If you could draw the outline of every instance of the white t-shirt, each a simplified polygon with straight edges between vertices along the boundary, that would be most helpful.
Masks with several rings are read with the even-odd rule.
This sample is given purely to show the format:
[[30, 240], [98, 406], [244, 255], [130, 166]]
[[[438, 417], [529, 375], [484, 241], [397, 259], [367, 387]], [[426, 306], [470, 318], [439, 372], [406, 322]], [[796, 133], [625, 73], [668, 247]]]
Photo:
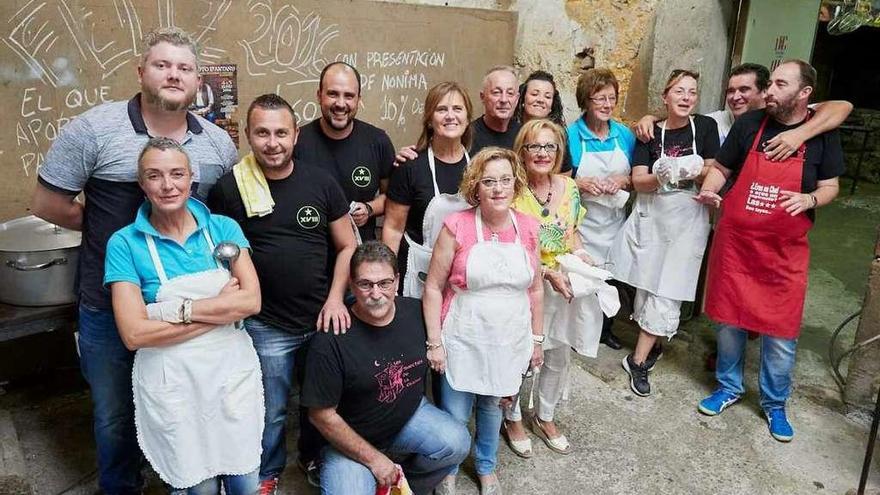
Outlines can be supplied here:
[[725, 108], [725, 109], [712, 112], [706, 115], [716, 121], [718, 129], [720, 143], [723, 144], [734, 122], [734, 117], [732, 113], [729, 109]]

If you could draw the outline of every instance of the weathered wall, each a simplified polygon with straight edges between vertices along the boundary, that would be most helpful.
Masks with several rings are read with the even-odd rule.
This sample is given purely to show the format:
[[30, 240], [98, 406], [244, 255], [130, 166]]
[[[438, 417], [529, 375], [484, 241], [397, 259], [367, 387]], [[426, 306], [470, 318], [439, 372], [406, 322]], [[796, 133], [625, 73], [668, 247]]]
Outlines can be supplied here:
[[554, 73], [560, 87], [567, 119], [573, 120], [580, 114], [574, 98], [575, 83], [583, 67], [593, 65], [613, 69], [621, 83], [623, 100], [617, 111], [626, 120], [635, 120], [649, 110], [656, 110], [660, 105], [660, 93], [670, 70], [676, 68], [696, 69], [702, 73], [701, 83], [702, 99], [700, 111], [707, 112], [719, 109], [729, 47], [728, 28], [734, 9], [732, 0], [468, 0], [449, 1], [427, 0], [389, 0], [398, 2], [518, 11], [519, 16], [514, 64], [520, 68], [523, 79], [531, 70], [542, 69]]
[[[877, 378], [880, 374], [880, 360], [877, 359], [880, 343], [876, 342], [854, 352], [849, 361], [844, 398], [847, 408], [847, 412], [856, 415], [868, 413], [873, 409], [877, 393]], [[866, 293], [857, 331], [853, 343], [860, 343], [880, 335], [880, 229], [878, 235], [875, 247], [875, 257], [870, 270]]]

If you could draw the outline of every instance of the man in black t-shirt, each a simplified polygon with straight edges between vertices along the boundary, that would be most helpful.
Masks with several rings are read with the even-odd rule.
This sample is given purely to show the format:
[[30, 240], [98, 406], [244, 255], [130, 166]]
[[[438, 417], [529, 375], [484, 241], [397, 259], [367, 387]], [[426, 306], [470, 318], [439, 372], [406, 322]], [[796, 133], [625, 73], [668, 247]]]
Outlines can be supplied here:
[[[348, 263], [356, 245], [348, 214], [348, 204], [339, 186], [330, 175], [316, 167], [295, 163], [292, 157], [297, 135], [296, 118], [289, 104], [276, 94], [257, 97], [248, 109], [246, 135], [254, 157], [247, 156], [228, 174], [220, 179], [209, 195], [208, 203], [212, 212], [227, 215], [238, 221], [253, 250], [252, 258], [260, 280], [262, 305], [260, 313], [244, 322], [261, 361], [266, 410], [260, 476], [263, 493], [273, 493], [278, 479], [286, 464], [285, 424], [297, 350], [305, 347], [317, 328], [324, 331], [344, 332], [350, 324], [350, 316], [343, 302], [348, 274]], [[304, 418], [301, 410], [300, 459], [305, 466], [316, 459], [320, 444], [320, 437]], [[273, 204], [267, 211], [254, 211], [255, 196], [246, 192], [261, 186], [252, 176], [262, 172]], [[331, 248], [336, 254], [335, 269], [329, 270]], [[252, 169], [254, 161], [260, 170]]]
[[320, 77], [317, 94], [322, 116], [302, 127], [295, 149], [296, 158], [308, 163], [318, 165], [331, 174], [341, 186], [348, 201], [354, 203], [351, 214], [358, 227], [362, 240], [376, 239], [376, 217], [384, 213], [385, 193], [394, 158], [394, 150], [390, 139], [385, 131], [355, 118], [359, 107], [361, 87], [360, 76], [355, 68], [343, 62], [333, 62], [324, 68]]
[[514, 141], [520, 128], [521, 124], [513, 119], [515, 108], [520, 96], [516, 70], [509, 66], [495, 66], [486, 73], [480, 93], [480, 98], [484, 107], [484, 114], [471, 122], [474, 133], [473, 143], [470, 150], [472, 156], [485, 147], [495, 146], [507, 149], [513, 149]]
[[470, 446], [470, 438], [466, 428], [447, 414], [427, 402], [424, 396], [427, 366], [425, 345], [427, 340], [420, 301], [407, 298], [394, 299], [399, 281], [396, 257], [388, 247], [377, 241], [370, 241], [358, 247], [351, 259], [351, 288], [356, 300], [351, 310], [354, 320], [348, 332], [340, 335], [318, 334], [312, 341], [306, 364], [302, 404], [309, 408], [309, 418], [330, 443], [323, 451], [321, 474], [322, 494], [374, 495], [378, 486], [391, 486], [397, 482], [399, 464], [415, 494], [427, 494], [466, 457]]
[[748, 113], [737, 119], [716, 158], [717, 166], [709, 172], [696, 199], [705, 204], [719, 206], [723, 200], [717, 193], [735, 170], [739, 174], [726, 194], [709, 259], [706, 306], [706, 313], [718, 323], [717, 391], [699, 403], [699, 410], [708, 415], [717, 415], [743, 395], [743, 366], [747, 331], [760, 334], [762, 347], [760, 380], [761, 402], [772, 437], [786, 443], [793, 438], [794, 432], [784, 409], [791, 390], [791, 381], [806, 291], [809, 256], [807, 233], [813, 224], [815, 209], [831, 202], [839, 192], [838, 176], [845, 170], [838, 131], [825, 132], [806, 141], [804, 149], [783, 161], [771, 162], [763, 151], [765, 144], [780, 133], [803, 125], [812, 115], [807, 105], [816, 80], [816, 71], [804, 61], [790, 60], [779, 65], [772, 73], [766, 108]]

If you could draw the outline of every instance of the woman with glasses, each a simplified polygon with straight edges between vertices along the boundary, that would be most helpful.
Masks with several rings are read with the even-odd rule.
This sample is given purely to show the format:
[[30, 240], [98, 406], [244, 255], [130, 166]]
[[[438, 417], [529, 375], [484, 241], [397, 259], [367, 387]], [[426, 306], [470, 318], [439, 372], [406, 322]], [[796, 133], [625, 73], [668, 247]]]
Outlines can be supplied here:
[[[527, 176], [527, 188], [514, 202], [514, 209], [540, 222], [539, 239], [542, 277], [545, 281], [544, 300], [544, 320], [545, 338], [543, 344], [545, 363], [537, 378], [537, 410], [532, 420], [533, 430], [551, 450], [563, 454], [570, 454], [571, 446], [554, 421], [555, 408], [562, 396], [570, 361], [570, 347], [582, 354], [595, 357], [601, 325], [601, 314], [596, 297], [575, 297], [569, 276], [562, 271], [556, 256], [574, 254], [587, 263], [593, 263], [583, 246], [578, 229], [585, 212], [574, 180], [557, 174], [561, 163], [561, 152], [565, 144], [562, 128], [546, 119], [531, 120], [523, 126], [516, 139], [514, 149], [522, 160]], [[519, 399], [505, 413], [504, 430], [511, 449], [520, 457], [532, 457], [532, 447], [523, 425]]]
[[[526, 80], [519, 88], [520, 97], [514, 115], [514, 120], [522, 124], [534, 119], [548, 119], [565, 129], [565, 122], [561, 98], [552, 74], [541, 70], [537, 70], [530, 74]], [[573, 167], [572, 162], [572, 156], [566, 148], [562, 150], [563, 161], [560, 172], [569, 175]]]
[[[625, 206], [632, 185], [630, 178], [632, 153], [635, 147], [635, 137], [628, 127], [612, 119], [619, 95], [619, 84], [613, 72], [607, 69], [594, 69], [582, 73], [577, 83], [576, 98], [583, 115], [567, 129], [569, 153], [575, 157], [576, 166], [573, 173], [581, 195], [581, 200], [587, 211], [580, 226], [584, 247], [596, 263], [607, 268], [608, 252], [615, 237], [626, 219]], [[621, 345], [612, 331], [612, 318], [604, 317], [600, 342], [613, 349], [620, 349]]]
[[648, 396], [652, 392], [647, 375], [654, 364], [649, 355], [659, 337], [671, 339], [678, 330], [681, 301], [693, 301], [703, 256], [710, 228], [708, 207], [693, 200], [705, 175], [712, 166], [719, 144], [717, 125], [713, 119], [700, 115], [692, 115], [698, 101], [698, 74], [687, 70], [674, 70], [668, 79], [662, 95], [668, 118], [655, 124], [655, 137], [646, 143], [638, 142], [633, 155], [632, 184], [638, 195], [632, 212], [613, 242], [609, 256], [615, 278], [636, 288], [632, 319], [641, 327], [634, 352], [623, 358], [622, 365], [630, 377], [630, 387], [637, 396]]
[[[443, 82], [431, 88], [426, 96], [421, 133], [416, 148], [418, 155], [414, 160], [407, 162], [394, 170], [388, 187], [382, 236], [382, 241], [397, 254], [402, 279], [407, 279], [406, 272], [410, 269], [427, 272], [427, 259], [416, 259], [408, 247], [410, 243], [423, 244], [423, 223], [426, 210], [432, 199], [443, 193], [456, 193], [469, 158], [466, 150], [470, 147], [473, 137], [473, 131], [469, 124], [472, 114], [472, 104], [466, 90], [455, 82]], [[405, 233], [406, 242], [401, 244]]]
[[[543, 360], [542, 305], [543, 289], [538, 268], [538, 226], [534, 219], [511, 209], [512, 202], [526, 187], [525, 175], [513, 151], [490, 147], [482, 150], [474, 158], [461, 183], [460, 194], [474, 207], [448, 216], [435, 245], [423, 297], [423, 306], [428, 337], [427, 356], [432, 369], [444, 374], [440, 403], [442, 408], [464, 424], [468, 423], [475, 405], [475, 464], [481, 487], [481, 494], [501, 495], [501, 490], [495, 470], [502, 413], [499, 405], [501, 398], [518, 394], [523, 375], [530, 366], [540, 366]], [[454, 472], [439, 485], [434, 493], [454, 494], [455, 478]]]

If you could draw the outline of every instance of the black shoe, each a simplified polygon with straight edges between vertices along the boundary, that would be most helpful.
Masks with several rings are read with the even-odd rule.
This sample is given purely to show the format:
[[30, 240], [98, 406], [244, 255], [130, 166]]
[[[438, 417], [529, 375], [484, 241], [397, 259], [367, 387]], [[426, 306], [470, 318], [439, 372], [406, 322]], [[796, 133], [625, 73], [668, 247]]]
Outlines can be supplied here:
[[648, 370], [647, 363], [644, 363], [640, 366], [633, 361], [632, 354], [630, 354], [623, 358], [622, 363], [623, 367], [630, 377], [630, 387], [635, 394], [642, 397], [647, 397], [652, 393], [648, 379]]
[[601, 343], [614, 350], [619, 350], [623, 347], [621, 343], [613, 333], [609, 331], [609, 332], [603, 334], [600, 338], [600, 343]]
[[320, 488], [320, 470], [317, 461], [304, 462], [302, 458], [297, 458], [297, 465], [304, 474], [305, 474], [308, 484], [316, 488]]
[[655, 365], [657, 361], [661, 359], [663, 355], [663, 351], [662, 344], [656, 343], [649, 352], [645, 360], [644, 365], [649, 372], [653, 371]]

